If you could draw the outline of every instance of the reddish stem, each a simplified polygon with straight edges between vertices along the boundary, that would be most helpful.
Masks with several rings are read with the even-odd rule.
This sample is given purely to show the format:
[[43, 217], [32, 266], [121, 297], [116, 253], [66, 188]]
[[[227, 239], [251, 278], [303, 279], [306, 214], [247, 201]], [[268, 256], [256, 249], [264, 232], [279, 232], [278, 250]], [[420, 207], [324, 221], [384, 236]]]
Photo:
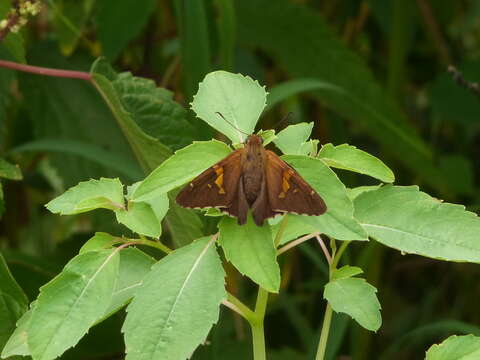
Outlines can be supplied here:
[[43, 75], [58, 77], [71, 78], [80, 79], [88, 81], [91, 81], [92, 78], [90, 73], [78, 71], [62, 70], [41, 67], [21, 64], [4, 60], [0, 60], [0, 67], [8, 68], [20, 71]]

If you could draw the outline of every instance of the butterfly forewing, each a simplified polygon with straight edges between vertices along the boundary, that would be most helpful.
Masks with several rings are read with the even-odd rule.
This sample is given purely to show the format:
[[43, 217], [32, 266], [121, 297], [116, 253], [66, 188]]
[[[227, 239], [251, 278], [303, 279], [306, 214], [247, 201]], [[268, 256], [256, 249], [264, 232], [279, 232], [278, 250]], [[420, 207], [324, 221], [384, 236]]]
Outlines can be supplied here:
[[275, 154], [275, 153], [266, 150], [266, 180], [268, 192], [268, 198], [271, 209], [275, 212], [290, 212], [305, 215], [320, 215], [326, 212], [326, 204], [318, 194], [294, 169], [282, 160]]
[[235, 151], [222, 160], [199, 175], [188, 184], [178, 195], [176, 200], [179, 205], [189, 208], [204, 208], [211, 207], [226, 208], [230, 207], [238, 190], [238, 184], [241, 174], [241, 153], [243, 149]]

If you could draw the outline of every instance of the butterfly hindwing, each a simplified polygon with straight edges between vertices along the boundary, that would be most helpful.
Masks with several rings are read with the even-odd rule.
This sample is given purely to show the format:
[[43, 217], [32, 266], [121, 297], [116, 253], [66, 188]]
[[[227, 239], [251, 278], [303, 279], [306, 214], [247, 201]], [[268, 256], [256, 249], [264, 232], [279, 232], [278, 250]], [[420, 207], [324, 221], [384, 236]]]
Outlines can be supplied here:
[[224, 159], [203, 172], [191, 181], [177, 196], [176, 200], [179, 205], [189, 208], [205, 208], [210, 207], [229, 208], [238, 194], [238, 183], [241, 176], [241, 153], [244, 149], [240, 149], [233, 152]]
[[282, 160], [273, 152], [266, 150], [266, 179], [270, 206], [272, 211], [277, 212], [290, 212], [305, 215], [322, 215], [327, 209], [324, 201], [312, 187], [290, 166]]

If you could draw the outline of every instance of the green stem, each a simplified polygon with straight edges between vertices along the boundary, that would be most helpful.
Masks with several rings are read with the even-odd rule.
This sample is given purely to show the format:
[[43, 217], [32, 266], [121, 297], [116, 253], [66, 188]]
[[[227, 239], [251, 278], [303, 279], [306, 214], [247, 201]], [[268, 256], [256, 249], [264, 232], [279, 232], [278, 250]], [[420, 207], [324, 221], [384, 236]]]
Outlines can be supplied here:
[[[333, 311], [331, 305], [327, 302], [324, 318], [315, 360], [323, 360], [325, 356], [331, 323]], [[334, 239], [331, 239], [332, 256], [333, 258], [332, 262], [329, 268], [329, 277], [331, 278], [333, 271], [336, 270], [338, 264], [341, 257], [351, 241], [344, 241], [337, 252], [336, 243]]]
[[332, 311], [331, 304], [327, 303], [320, 337], [319, 343], [315, 360], [323, 360], [325, 356], [326, 349], [328, 340], [332, 316]]
[[268, 298], [269, 293], [261, 287], [259, 287], [255, 309], [255, 315], [253, 319], [251, 319], [250, 324], [252, 329], [253, 347], [254, 360], [265, 360], [266, 358], [265, 344], [264, 327], [264, 320]]
[[240, 315], [241, 315], [250, 323], [254, 322], [256, 320], [255, 315], [255, 313], [247, 306], [237, 298], [233, 295], [231, 293], [227, 292], [227, 301], [228, 301], [236, 307], [239, 311]]

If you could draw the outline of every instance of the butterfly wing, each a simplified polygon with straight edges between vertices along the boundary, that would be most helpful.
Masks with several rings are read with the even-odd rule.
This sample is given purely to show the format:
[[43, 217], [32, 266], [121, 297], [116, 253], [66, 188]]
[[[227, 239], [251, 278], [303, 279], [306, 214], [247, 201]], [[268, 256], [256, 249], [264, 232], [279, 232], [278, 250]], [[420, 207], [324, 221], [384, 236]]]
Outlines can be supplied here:
[[200, 208], [217, 207], [237, 217], [236, 210], [228, 211], [238, 194], [238, 186], [241, 175], [241, 156], [243, 149], [240, 149], [233, 152], [221, 161], [204, 171], [183, 188], [176, 198], [177, 203], [182, 206], [188, 208]]
[[266, 178], [268, 193], [268, 197], [271, 209], [275, 212], [290, 212], [305, 215], [320, 215], [326, 212], [327, 208], [325, 203], [315, 190], [289, 165], [282, 160], [273, 152], [266, 150]]

